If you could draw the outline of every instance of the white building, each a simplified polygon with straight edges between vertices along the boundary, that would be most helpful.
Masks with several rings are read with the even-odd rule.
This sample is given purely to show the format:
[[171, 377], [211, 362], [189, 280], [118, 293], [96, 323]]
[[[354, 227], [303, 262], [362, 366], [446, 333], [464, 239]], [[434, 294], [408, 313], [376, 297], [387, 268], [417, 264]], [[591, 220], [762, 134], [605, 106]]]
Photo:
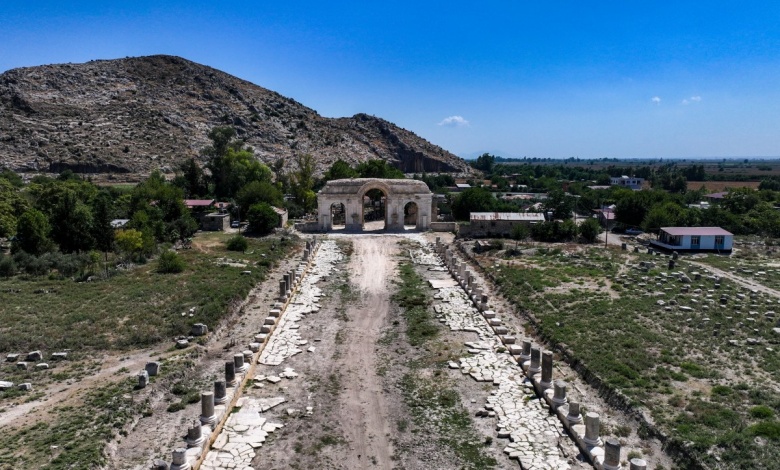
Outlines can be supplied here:
[[635, 190], [640, 190], [644, 182], [644, 178], [630, 177], [625, 175], [618, 177], [610, 177], [610, 184], [613, 186], [619, 186], [629, 188]]
[[681, 252], [686, 251], [690, 252], [703, 251], [731, 252], [733, 244], [733, 234], [719, 227], [661, 227], [657, 240], [650, 241], [653, 246], [668, 250]]

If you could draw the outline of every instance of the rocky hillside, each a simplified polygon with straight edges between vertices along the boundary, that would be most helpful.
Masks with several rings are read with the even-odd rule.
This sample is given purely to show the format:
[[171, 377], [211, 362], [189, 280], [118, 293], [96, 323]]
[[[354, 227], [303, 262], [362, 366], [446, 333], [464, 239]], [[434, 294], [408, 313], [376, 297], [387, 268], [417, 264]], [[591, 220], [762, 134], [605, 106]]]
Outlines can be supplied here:
[[297, 154], [310, 153], [316, 158], [319, 174], [338, 158], [354, 163], [377, 158], [384, 159], [406, 172], [470, 172], [467, 164], [455, 155], [385, 120], [363, 114], [337, 119], [325, 118], [298, 102], [215, 69], [172, 56], [145, 57], [14, 69], [0, 75], [0, 165], [21, 172], [57, 172], [69, 169], [81, 173], [124, 175], [123, 179], [133, 179], [157, 168], [170, 173], [182, 160], [195, 156], [208, 142], [207, 133], [215, 126], [231, 124], [262, 161], [270, 163], [283, 156], [289, 164]]

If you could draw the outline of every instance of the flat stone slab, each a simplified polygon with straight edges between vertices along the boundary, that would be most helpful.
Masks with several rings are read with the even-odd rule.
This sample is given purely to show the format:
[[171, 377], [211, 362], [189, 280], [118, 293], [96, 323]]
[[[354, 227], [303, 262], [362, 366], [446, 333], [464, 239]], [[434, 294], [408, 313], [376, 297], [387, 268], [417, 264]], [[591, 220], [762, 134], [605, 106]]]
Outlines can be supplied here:
[[456, 281], [452, 279], [433, 279], [429, 280], [430, 286], [434, 289], [438, 289], [455, 287], [458, 285]]

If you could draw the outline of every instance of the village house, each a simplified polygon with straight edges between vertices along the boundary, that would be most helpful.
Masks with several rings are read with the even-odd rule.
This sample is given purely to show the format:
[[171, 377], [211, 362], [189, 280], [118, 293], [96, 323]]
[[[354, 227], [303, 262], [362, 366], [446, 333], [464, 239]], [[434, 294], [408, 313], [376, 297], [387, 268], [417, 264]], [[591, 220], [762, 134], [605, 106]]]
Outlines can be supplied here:
[[733, 234], [719, 227], [663, 227], [660, 230], [657, 240], [651, 240], [650, 244], [655, 247], [670, 251], [687, 252], [701, 252], [706, 251], [727, 252], [731, 252], [733, 243]]

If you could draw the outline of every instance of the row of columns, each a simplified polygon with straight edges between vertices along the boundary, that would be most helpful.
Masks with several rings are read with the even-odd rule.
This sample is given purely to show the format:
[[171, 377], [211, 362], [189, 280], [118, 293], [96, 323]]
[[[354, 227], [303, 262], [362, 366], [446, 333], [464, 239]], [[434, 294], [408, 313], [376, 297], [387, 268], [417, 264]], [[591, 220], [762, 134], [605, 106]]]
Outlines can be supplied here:
[[[240, 382], [241, 375], [248, 371], [256, 353], [260, 352], [261, 344], [272, 330], [268, 327], [273, 326], [281, 314], [310, 264], [319, 245], [316, 238], [306, 243], [301, 263], [294, 269], [285, 274], [280, 282], [280, 298], [274, 304], [268, 317], [261, 327], [261, 333], [254, 336], [254, 341], [249, 344], [249, 350], [234, 354], [232, 360], [225, 363], [223, 380], [214, 381], [213, 391], [206, 391], [201, 393], [201, 412], [199, 417], [187, 430], [187, 436], [185, 440], [187, 447], [176, 448], [172, 453], [172, 462], [169, 467], [165, 461], [155, 460], [155, 468], [175, 470], [189, 470], [193, 467], [190, 461], [195, 460], [201, 455], [203, 446], [209, 434], [217, 427], [217, 423], [225, 416], [225, 409], [217, 411], [217, 406], [224, 406], [228, 401], [228, 388], [234, 388], [233, 393], [237, 393]], [[187, 450], [195, 448], [199, 451], [192, 460], [193, 452]], [[274, 319], [269, 326], [268, 319]]]
[[[562, 380], [553, 380], [553, 351], [543, 351], [541, 347], [534, 346], [530, 340], [523, 340], [520, 347], [514, 346], [515, 338], [506, 335], [507, 331], [495, 317], [495, 313], [489, 310], [488, 298], [476, 284], [475, 279], [466, 262], [457, 259], [452, 251], [441, 243], [440, 237], [436, 237], [435, 249], [455, 279], [467, 293], [512, 355], [534, 385], [535, 389], [545, 400], [574, 438], [580, 448], [584, 450], [590, 457], [598, 470], [621, 470], [620, 456], [621, 446], [617, 439], [608, 438], [603, 442], [600, 436], [600, 414], [593, 412], [587, 412], [583, 420], [578, 402], [569, 402], [567, 396], [568, 383]], [[645, 470], [647, 466], [646, 460], [635, 458], [630, 461], [630, 470]]]

